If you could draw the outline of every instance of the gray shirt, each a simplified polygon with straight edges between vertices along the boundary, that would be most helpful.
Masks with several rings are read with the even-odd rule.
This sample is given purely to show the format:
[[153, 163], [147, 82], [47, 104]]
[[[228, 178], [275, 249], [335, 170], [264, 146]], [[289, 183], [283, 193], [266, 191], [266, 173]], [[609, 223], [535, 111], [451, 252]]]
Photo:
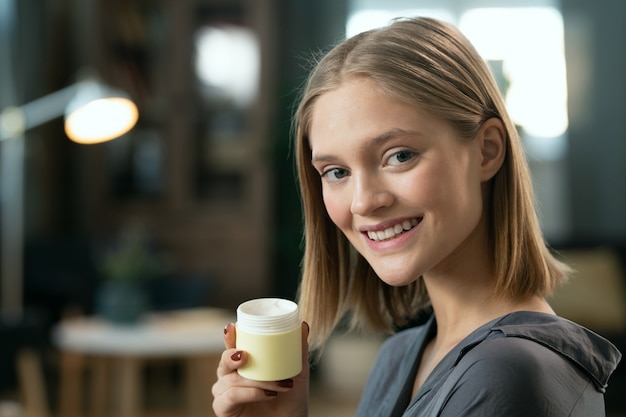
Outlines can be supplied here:
[[514, 312], [481, 326], [450, 351], [436, 367], [413, 398], [411, 394], [418, 366], [425, 346], [436, 335], [436, 321], [434, 315], [423, 325], [397, 333], [384, 343], [371, 372], [357, 412], [357, 417], [493, 417], [497, 416], [516, 417], [605, 417], [604, 393], [610, 376], [622, 356], [610, 342], [587, 329], [563, 318], [537, 312]]

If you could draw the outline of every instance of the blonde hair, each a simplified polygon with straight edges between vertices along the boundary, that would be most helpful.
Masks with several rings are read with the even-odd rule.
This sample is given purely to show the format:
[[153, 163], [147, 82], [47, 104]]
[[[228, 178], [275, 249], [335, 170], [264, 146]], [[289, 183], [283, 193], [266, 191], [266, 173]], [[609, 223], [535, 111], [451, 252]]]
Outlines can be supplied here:
[[389, 26], [359, 34], [338, 45], [322, 58], [310, 75], [295, 115], [296, 160], [304, 212], [304, 237], [305, 247], [302, 275], [298, 301], [305, 320], [311, 324], [310, 341], [313, 347], [321, 347], [341, 318], [351, 312], [352, 325], [362, 325], [374, 330], [390, 331], [409, 322], [419, 311], [429, 305], [428, 295], [421, 279], [406, 287], [391, 287], [383, 282], [328, 217], [323, 203], [320, 177], [311, 164], [311, 150], [308, 139], [312, 111], [317, 99], [326, 92], [335, 89], [346, 79], [354, 77], [367, 77], [375, 82], [386, 95], [413, 104], [451, 123], [462, 138], [472, 139], [484, 121], [493, 117], [501, 118], [506, 130], [507, 153], [503, 165], [492, 180], [492, 194], [488, 205], [490, 242], [496, 276], [495, 295], [520, 298], [536, 295], [548, 296], [559, 283], [566, 279], [567, 267], [553, 257], [545, 244], [536, 215], [530, 175], [518, 133], [506, 110], [502, 97], [488, 67], [467, 39], [453, 26], [429, 18], [397, 19]]

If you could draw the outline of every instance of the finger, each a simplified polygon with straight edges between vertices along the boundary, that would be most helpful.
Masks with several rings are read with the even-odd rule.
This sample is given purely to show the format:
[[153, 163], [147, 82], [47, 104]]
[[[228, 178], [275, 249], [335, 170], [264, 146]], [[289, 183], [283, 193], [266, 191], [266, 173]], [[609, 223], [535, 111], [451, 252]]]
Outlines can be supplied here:
[[228, 349], [223, 352], [221, 358], [217, 371], [218, 378], [223, 376], [234, 372], [239, 368], [245, 365], [247, 362], [248, 357], [245, 351], [238, 350], [233, 348], [234, 349]]
[[224, 342], [226, 349], [231, 349], [236, 347], [236, 327], [234, 323], [228, 323], [224, 329]]
[[233, 387], [223, 392], [219, 392], [214, 385], [212, 392], [214, 399], [213, 404], [213, 408], [217, 415], [227, 414], [244, 404], [256, 403], [264, 401], [269, 401], [275, 399], [279, 394], [275, 391], [252, 387]]
[[302, 324], [302, 344], [303, 348], [307, 348], [305, 349], [307, 350], [302, 352], [308, 354], [308, 337], [310, 330], [310, 328], [307, 322], [303, 321]]
[[234, 349], [230, 349], [223, 352], [221, 358], [217, 371], [218, 381], [218, 385], [224, 384], [225, 387], [236, 386], [244, 386], [261, 388], [267, 391], [273, 391], [284, 392], [290, 390], [294, 384], [294, 380], [290, 378], [278, 381], [256, 381], [241, 377], [236, 371], [247, 363], [248, 357], [245, 351]]
[[231, 373], [223, 376], [216, 381], [213, 387], [214, 394], [218, 394], [220, 395], [234, 388], [253, 388], [268, 392], [275, 392], [277, 393], [290, 391], [296, 383], [293, 378], [286, 379], [278, 381], [258, 381], [252, 380], [242, 377], [236, 372]]
[[292, 379], [270, 382], [263, 382], [255, 381], [240, 377], [236, 372], [226, 375], [215, 382], [211, 389], [212, 394], [215, 400], [214, 404], [215, 410], [219, 407], [224, 407], [229, 408], [243, 405], [244, 404], [267, 400], [289, 391], [294, 387], [295, 381]]
[[309, 370], [309, 356], [308, 337], [310, 329], [308, 323], [303, 321], [302, 324], [302, 370]]

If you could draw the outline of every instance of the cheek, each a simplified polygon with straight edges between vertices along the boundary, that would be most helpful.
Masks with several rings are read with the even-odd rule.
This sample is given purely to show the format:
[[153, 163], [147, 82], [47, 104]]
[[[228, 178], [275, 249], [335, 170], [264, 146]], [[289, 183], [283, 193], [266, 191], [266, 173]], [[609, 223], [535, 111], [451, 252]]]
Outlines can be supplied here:
[[449, 196], [451, 203], [448, 208], [453, 216], [457, 217], [459, 223], [458, 225], [459, 229], [463, 229], [467, 228], [472, 229], [477, 225], [482, 214], [483, 208], [483, 199], [482, 190], [480, 182], [476, 180], [469, 172], [466, 176], [459, 178], [454, 178], [451, 182], [450, 190], [454, 190], [453, 195]]
[[334, 224], [341, 229], [349, 227], [351, 219], [350, 205], [342, 199], [340, 193], [323, 191], [323, 200], [327, 213]]
[[449, 192], [449, 188], [443, 183], [440, 173], [423, 170], [419, 170], [412, 175], [404, 177], [402, 181], [397, 181], [394, 185], [396, 190], [395, 194], [399, 199], [404, 198], [407, 204], [411, 204], [423, 209], [427, 209], [434, 206], [439, 206], [441, 199], [445, 200], [445, 195]]
[[435, 210], [440, 213], [454, 215], [465, 214], [466, 209], [472, 211], [471, 216], [476, 208], [476, 204], [480, 205], [480, 201], [475, 201], [481, 197], [480, 185], [471, 180], [471, 176], [468, 170], [456, 170], [451, 165], [439, 164], [420, 171], [414, 176], [406, 180], [400, 187], [404, 196], [415, 205], [425, 210]]

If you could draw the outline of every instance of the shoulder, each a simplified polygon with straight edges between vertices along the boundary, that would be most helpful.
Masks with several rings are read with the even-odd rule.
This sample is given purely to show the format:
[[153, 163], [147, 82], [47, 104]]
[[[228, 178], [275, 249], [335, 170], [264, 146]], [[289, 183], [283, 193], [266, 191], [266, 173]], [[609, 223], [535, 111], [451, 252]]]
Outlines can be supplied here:
[[517, 312], [505, 316], [492, 327], [491, 337], [503, 337], [514, 340], [527, 339], [552, 351], [584, 371], [594, 382], [598, 390], [604, 391], [610, 376], [617, 366], [621, 358], [621, 354], [612, 343], [597, 334], [582, 326], [558, 316], [529, 312]]
[[557, 352], [528, 339], [515, 337], [500, 337], [485, 340], [467, 352], [457, 364], [463, 371], [445, 408], [452, 415], [460, 410], [475, 410], [496, 409], [504, 411], [507, 416], [547, 415], [556, 416], [567, 415], [579, 407], [591, 406], [596, 411], [600, 409], [602, 396], [594, 387], [588, 375], [579, 367]]
[[561, 384], [564, 388], [571, 387], [575, 391], [580, 392], [581, 386], [585, 386], [592, 382], [602, 391], [602, 368], [609, 375], [615, 358], [609, 358], [596, 354], [608, 343], [583, 327], [556, 316], [527, 312], [522, 312], [509, 315], [490, 326], [488, 333], [484, 337], [465, 347], [457, 359], [458, 365], [463, 364], [474, 377], [481, 376], [488, 378], [488, 383], [496, 385], [499, 381], [507, 381], [507, 386], [522, 387], [529, 385], [539, 388], [555, 389], [555, 385]]
[[501, 381], [506, 381], [508, 385], [518, 389], [530, 384], [536, 387], [547, 377], [560, 368], [569, 369], [573, 365], [557, 353], [540, 345], [529, 339], [510, 337], [501, 337], [486, 340], [467, 352], [457, 365], [467, 368], [466, 374], [473, 378], [484, 377], [487, 384], [496, 386]]

